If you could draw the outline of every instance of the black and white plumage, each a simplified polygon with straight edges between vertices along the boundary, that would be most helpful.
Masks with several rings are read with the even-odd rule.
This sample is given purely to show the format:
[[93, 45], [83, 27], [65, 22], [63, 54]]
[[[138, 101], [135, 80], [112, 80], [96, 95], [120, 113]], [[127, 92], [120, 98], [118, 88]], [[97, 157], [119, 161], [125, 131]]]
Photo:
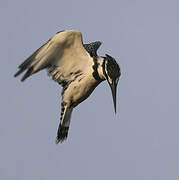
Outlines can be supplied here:
[[116, 113], [116, 89], [120, 75], [120, 68], [115, 59], [108, 55], [104, 57], [100, 57], [97, 55], [97, 51], [102, 42], [98, 41], [88, 44], [83, 44], [81, 32], [73, 30], [67, 30], [65, 31], [60, 31], [55, 35], [46, 43], [42, 46], [36, 51], [19, 66], [19, 71], [14, 75], [15, 77], [22, 73], [22, 72], [26, 71], [24, 75], [20, 81], [24, 81], [25, 79], [43, 69], [46, 69], [53, 80], [62, 85], [63, 89], [62, 92], [61, 115], [60, 122], [57, 133], [56, 143], [63, 142], [67, 137], [70, 124], [71, 115], [74, 107], [89, 97], [89, 96], [97, 86], [100, 83], [106, 79], [111, 87], [115, 111]]

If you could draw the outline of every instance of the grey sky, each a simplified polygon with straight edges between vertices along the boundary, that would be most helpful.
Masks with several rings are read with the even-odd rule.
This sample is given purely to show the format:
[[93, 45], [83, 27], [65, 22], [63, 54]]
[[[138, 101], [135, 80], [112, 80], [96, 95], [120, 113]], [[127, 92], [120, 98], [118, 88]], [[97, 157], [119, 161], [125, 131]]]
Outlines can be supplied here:
[[[78, 180], [107, 180], [111, 179], [134, 180], [179, 180], [179, 174], [179, 133], [178, 129], [179, 125], [178, 97], [179, 87], [179, 55], [178, 51], [179, 43], [179, 5], [178, 1], [148, 0], [98, 1], [94, 0], [86, 1], [82, 0], [78, 1], [53, 1], [33, 0], [29, 1], [19, 0], [14, 1], [6, 0], [1, 0], [0, 4], [1, 40], [0, 46], [1, 50], [1, 95], [0, 156], [0, 179], [7, 180], [11, 179], [20, 180], [42, 179], [65, 180], [73, 179]], [[115, 57], [120, 64], [122, 73], [118, 88], [117, 115], [114, 114], [110, 88], [106, 82], [97, 87], [91, 96], [74, 110], [68, 140], [62, 144], [56, 145], [55, 141], [56, 133], [60, 117], [61, 88], [55, 83], [50, 80], [45, 71], [33, 76], [23, 83], [13, 77], [19, 64], [58, 31], [65, 29], [75, 29], [82, 32], [84, 43], [99, 40], [103, 43], [99, 51], [100, 56], [107, 53]]]

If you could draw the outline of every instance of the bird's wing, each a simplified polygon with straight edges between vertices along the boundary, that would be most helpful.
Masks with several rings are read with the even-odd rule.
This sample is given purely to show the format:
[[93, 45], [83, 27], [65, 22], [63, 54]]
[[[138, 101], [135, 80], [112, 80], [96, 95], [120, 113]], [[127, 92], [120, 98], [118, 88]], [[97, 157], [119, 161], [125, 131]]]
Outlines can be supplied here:
[[99, 41], [96, 41], [88, 44], [84, 44], [84, 47], [88, 53], [89, 53], [91, 57], [97, 57], [98, 55], [97, 56], [97, 51], [101, 45], [103, 43]]
[[48, 67], [55, 66], [57, 67], [59, 72], [65, 77], [67, 73], [70, 73], [70, 71], [74, 71], [87, 65], [89, 59], [90, 62], [90, 56], [83, 46], [82, 37], [82, 36], [81, 32], [76, 31], [72, 30], [65, 30], [67, 31], [62, 31], [58, 33], [54, 36], [46, 43], [37, 50], [27, 59], [19, 66], [19, 71], [13, 76], [17, 76], [26, 70], [27, 70], [25, 74], [21, 80], [23, 81], [31, 75], [43, 69]]

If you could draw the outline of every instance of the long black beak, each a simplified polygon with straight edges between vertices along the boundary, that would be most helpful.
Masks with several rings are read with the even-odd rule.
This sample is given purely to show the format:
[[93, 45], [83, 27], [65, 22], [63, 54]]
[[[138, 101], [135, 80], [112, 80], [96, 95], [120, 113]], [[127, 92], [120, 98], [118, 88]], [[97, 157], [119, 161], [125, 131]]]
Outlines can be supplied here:
[[115, 113], [116, 113], [116, 93], [117, 89], [116, 91], [117, 88], [117, 84], [113, 81], [111, 85], [109, 82], [109, 84], [111, 88], [113, 100]]

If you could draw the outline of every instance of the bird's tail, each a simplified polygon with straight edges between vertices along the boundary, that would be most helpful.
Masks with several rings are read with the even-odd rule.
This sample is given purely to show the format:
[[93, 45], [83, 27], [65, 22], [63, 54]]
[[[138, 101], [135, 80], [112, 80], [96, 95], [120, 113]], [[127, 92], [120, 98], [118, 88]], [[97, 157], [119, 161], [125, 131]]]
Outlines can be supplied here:
[[70, 125], [71, 116], [73, 108], [66, 107], [65, 104], [64, 106], [62, 102], [62, 109], [60, 123], [58, 128], [56, 140], [56, 144], [58, 144], [59, 142], [63, 143], [62, 142], [67, 139], [69, 127]]

